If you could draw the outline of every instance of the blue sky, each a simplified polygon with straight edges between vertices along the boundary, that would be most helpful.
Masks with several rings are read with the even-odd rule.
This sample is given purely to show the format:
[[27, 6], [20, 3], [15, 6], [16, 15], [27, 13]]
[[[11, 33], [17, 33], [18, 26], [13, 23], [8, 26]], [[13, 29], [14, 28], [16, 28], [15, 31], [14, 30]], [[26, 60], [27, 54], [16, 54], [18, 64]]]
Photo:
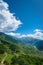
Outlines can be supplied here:
[[20, 20], [22, 23], [22, 25], [15, 31], [12, 32], [16, 33], [20, 33], [25, 34], [32, 33], [34, 31], [32, 30], [38, 29], [43, 30], [43, 0], [3, 0], [8, 3], [10, 12], [11, 12], [16, 14], [13, 16], [17, 16], [15, 17]]

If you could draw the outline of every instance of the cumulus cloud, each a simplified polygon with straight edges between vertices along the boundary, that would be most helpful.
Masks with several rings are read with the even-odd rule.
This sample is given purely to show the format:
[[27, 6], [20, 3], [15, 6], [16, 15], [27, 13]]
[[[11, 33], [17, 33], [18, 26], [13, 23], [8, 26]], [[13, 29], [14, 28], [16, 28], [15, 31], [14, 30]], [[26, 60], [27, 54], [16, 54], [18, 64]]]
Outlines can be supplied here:
[[20, 20], [17, 20], [15, 16], [12, 15], [14, 14], [9, 11], [9, 5], [5, 2], [2, 0], [0, 0], [0, 32], [9, 32], [14, 30], [15, 31], [19, 26], [20, 25], [22, 24]]
[[31, 37], [37, 39], [43, 40], [43, 30], [35, 29], [33, 32], [35, 33], [31, 34], [26, 34], [14, 33], [11, 32], [6, 34], [13, 36], [20, 38], [27, 37]]
[[28, 36], [38, 39], [43, 40], [43, 30], [35, 29], [34, 32], [34, 34], [28, 34]]
[[43, 30], [37, 29], [35, 29], [34, 32], [43, 32]]

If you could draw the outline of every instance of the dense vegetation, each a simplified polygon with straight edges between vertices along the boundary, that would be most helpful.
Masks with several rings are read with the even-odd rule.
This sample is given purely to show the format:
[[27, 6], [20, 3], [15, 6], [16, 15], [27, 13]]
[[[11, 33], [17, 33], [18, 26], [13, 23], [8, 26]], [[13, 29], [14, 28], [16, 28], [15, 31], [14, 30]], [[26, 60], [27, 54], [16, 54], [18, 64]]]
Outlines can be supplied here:
[[[5, 39], [5, 36], [7, 35], [2, 34], [4, 35], [0, 35], [0, 65], [4, 65], [2, 64], [7, 65], [43, 65], [43, 55], [41, 54], [40, 53], [38, 50], [31, 46], [27, 46], [20, 43], [17, 43], [17, 41], [11, 41], [7, 39], [9, 38]], [[4, 58], [4, 62], [3, 60]]]

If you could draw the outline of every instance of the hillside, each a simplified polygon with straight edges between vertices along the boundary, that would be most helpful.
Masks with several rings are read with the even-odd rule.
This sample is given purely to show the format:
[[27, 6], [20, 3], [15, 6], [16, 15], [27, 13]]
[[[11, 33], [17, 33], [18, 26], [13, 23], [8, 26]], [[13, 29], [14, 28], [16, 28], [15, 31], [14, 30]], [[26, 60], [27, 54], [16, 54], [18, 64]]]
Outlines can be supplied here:
[[[24, 45], [24, 44], [16, 42], [18, 41], [12, 38], [13, 38], [3, 33], [0, 33], [0, 65], [3, 65], [4, 64], [4, 65], [43, 65], [43, 55], [42, 54], [40, 54], [40, 52], [37, 49], [32, 46], [29, 45]], [[12, 39], [12, 40], [11, 39]], [[13, 41], [12, 41], [13, 40]]]

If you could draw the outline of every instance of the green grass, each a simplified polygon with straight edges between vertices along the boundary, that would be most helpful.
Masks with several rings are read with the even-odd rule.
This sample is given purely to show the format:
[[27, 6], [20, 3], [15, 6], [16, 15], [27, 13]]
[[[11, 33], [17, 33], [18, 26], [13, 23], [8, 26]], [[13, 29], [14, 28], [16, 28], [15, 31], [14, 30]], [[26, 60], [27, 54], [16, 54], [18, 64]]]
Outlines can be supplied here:
[[7, 54], [6, 61], [9, 63], [11, 63], [11, 60], [13, 56], [12, 54]]
[[4, 59], [5, 54], [0, 54], [0, 61], [2, 61], [3, 57]]

